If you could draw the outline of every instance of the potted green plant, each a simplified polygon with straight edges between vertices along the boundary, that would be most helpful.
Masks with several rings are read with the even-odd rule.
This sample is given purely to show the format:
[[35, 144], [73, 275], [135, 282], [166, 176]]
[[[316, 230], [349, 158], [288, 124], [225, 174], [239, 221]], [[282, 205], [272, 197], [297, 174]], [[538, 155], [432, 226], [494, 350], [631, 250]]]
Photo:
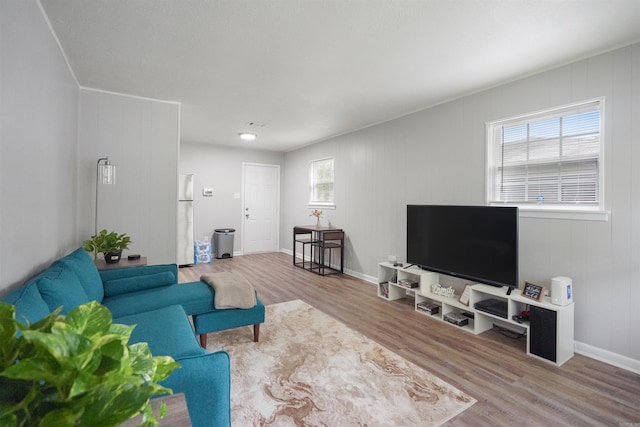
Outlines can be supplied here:
[[[36, 323], [27, 326], [15, 320], [15, 306], [0, 301], [0, 413], [0, 426], [116, 426], [139, 414], [143, 414], [142, 426], [156, 426], [158, 422], [149, 404], [150, 396], [172, 392], [158, 384], [179, 366], [170, 356], [152, 357], [147, 343], [127, 344], [134, 326], [113, 324], [111, 314], [107, 308], [94, 301], [77, 307], [64, 316], [58, 314], [59, 309]], [[166, 413], [166, 405], [162, 406], [158, 415], [161, 419]]]
[[91, 239], [87, 240], [83, 243], [83, 247], [85, 250], [94, 254], [94, 259], [97, 259], [97, 254], [100, 253], [104, 254], [105, 261], [108, 263], [116, 263], [120, 261], [123, 250], [128, 249], [128, 246], [131, 241], [129, 236], [125, 233], [119, 234], [115, 232], [109, 232], [103, 229], [98, 234], [91, 237]]

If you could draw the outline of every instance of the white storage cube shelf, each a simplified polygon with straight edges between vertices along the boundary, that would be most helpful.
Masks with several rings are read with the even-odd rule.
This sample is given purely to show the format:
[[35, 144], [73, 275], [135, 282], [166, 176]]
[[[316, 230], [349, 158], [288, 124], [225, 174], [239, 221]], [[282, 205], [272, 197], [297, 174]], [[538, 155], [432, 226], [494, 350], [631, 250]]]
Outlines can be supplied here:
[[[414, 266], [409, 268], [397, 266], [387, 262], [380, 262], [378, 266], [378, 296], [383, 299], [392, 301], [408, 297], [414, 298], [414, 307], [416, 312], [473, 334], [479, 334], [492, 329], [495, 323], [526, 334], [527, 338], [527, 354], [538, 359], [560, 366], [574, 355], [574, 303], [564, 306], [552, 305], [549, 297], [544, 297], [542, 301], [536, 301], [522, 296], [519, 290], [513, 290], [508, 296], [506, 287], [500, 288], [482, 284], [470, 284], [469, 305], [461, 303], [458, 298], [464, 289], [456, 289], [455, 297], [450, 297], [434, 294], [431, 289], [432, 284], [438, 284], [440, 274], [426, 271]], [[556, 347], [554, 354], [540, 356], [531, 351], [530, 321], [516, 322], [512, 316], [519, 315], [531, 307], [538, 307], [555, 313], [556, 321], [555, 335]], [[474, 308], [476, 303], [491, 298], [506, 300], [508, 309], [507, 318], [500, 317]], [[447, 322], [444, 316], [449, 313], [469, 314], [467, 325], [460, 326]], [[419, 309], [418, 304], [427, 302], [439, 306], [438, 312], [433, 314]], [[397, 283], [404, 278], [419, 283], [419, 287], [410, 290]]]

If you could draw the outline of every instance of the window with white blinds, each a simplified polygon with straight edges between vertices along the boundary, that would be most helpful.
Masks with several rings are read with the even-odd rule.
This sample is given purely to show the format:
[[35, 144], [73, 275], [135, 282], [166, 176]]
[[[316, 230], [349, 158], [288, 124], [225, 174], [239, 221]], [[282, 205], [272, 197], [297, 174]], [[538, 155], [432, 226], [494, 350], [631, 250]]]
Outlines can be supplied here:
[[332, 206], [334, 203], [334, 160], [332, 156], [331, 158], [310, 161], [310, 200], [309, 205], [314, 206]]
[[513, 118], [487, 123], [487, 196], [489, 204], [506, 204], [533, 208], [537, 207], [565, 209], [575, 208], [601, 210], [601, 204], [603, 99], [598, 99]]

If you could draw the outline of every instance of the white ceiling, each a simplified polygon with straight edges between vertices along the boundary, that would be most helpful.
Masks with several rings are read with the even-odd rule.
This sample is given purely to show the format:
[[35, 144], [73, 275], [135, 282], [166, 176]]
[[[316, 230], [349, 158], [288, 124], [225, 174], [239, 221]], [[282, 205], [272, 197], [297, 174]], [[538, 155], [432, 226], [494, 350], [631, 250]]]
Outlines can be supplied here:
[[[182, 103], [182, 141], [197, 142], [285, 151], [375, 124], [528, 75], [640, 40], [640, 0], [252, 0], [39, 0], [81, 86]], [[236, 135], [243, 130], [259, 134], [257, 141], [243, 142]]]

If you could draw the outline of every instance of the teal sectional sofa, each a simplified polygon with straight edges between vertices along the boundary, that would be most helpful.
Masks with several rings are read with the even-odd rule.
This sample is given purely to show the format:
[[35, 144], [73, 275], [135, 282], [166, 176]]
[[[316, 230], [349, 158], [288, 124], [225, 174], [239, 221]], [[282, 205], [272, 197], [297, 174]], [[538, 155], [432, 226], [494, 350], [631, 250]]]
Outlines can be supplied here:
[[147, 342], [153, 355], [170, 355], [181, 365], [162, 384], [172, 389], [174, 393], [184, 393], [193, 426], [230, 426], [230, 361], [227, 352], [209, 353], [199, 345], [188, 317], [214, 311], [214, 292], [205, 282], [178, 283], [177, 266], [173, 264], [148, 266], [98, 271], [93, 261], [87, 252], [81, 248], [52, 263], [48, 269], [2, 298], [6, 302], [16, 306], [16, 319], [24, 323], [37, 321], [61, 306], [63, 315], [78, 305], [94, 300], [109, 308], [112, 313], [114, 323], [136, 325], [129, 343]]

